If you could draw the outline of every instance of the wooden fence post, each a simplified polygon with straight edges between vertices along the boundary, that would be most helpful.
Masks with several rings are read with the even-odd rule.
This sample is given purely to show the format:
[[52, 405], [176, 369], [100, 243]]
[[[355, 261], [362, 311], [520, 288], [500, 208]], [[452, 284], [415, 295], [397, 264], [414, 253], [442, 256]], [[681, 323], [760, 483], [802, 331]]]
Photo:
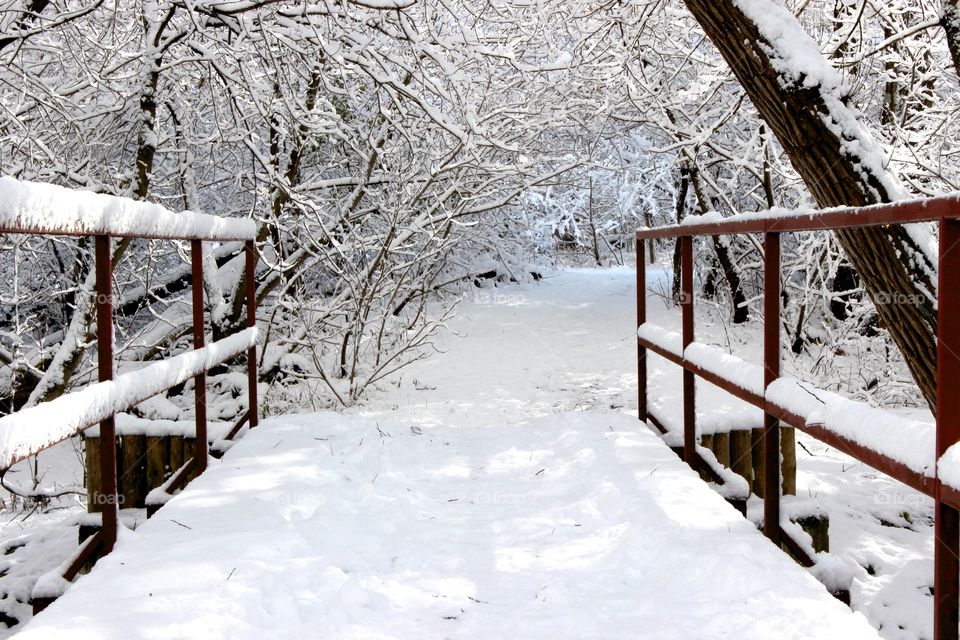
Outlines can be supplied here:
[[[248, 328], [256, 327], [256, 285], [255, 280], [257, 259], [255, 246], [253, 241], [246, 241], [245, 245], [246, 291], [246, 301], [247, 313], [246, 324]], [[248, 386], [248, 398], [249, 412], [248, 423], [250, 430], [258, 426], [258, 414], [256, 346], [251, 346], [247, 352]]]
[[[646, 322], [646, 271], [644, 242], [637, 239], [636, 246], [636, 299], [637, 329]], [[647, 418], [647, 365], [646, 361], [647, 351], [645, 347], [641, 345], [638, 336], [637, 343], [638, 398], [638, 416], [640, 421], [646, 422]]]
[[[97, 330], [98, 380], [103, 381], [113, 380], [113, 355], [112, 254], [110, 236], [98, 235], [95, 239], [95, 301]], [[100, 424], [100, 478], [99, 493], [94, 498], [94, 502], [101, 506], [102, 528], [101, 554], [107, 554], [113, 549], [117, 536], [119, 499], [117, 489], [117, 473], [115, 420], [112, 416]]]
[[[685, 235], [679, 238], [681, 258], [681, 298], [680, 302], [682, 314], [682, 346], [684, 350], [694, 341], [694, 299], [693, 276], [694, 267], [693, 252], [693, 236]], [[683, 398], [684, 460], [692, 467], [696, 468], [696, 429], [695, 374], [684, 367], [682, 375], [683, 379]]]
[[[191, 243], [192, 295], [192, 312], [194, 348], [198, 350], [205, 347], [204, 304], [204, 286], [202, 240], [193, 239]], [[206, 372], [202, 371], [194, 377], [194, 395], [196, 435], [195, 468], [198, 474], [203, 472], [207, 468], [208, 450], [209, 446], [207, 434], [206, 395]]]
[[[948, 448], [960, 440], [960, 371], [960, 220], [942, 219], [940, 223], [938, 293], [937, 386], [936, 421], [936, 456], [938, 461]], [[943, 501], [941, 484], [938, 471], [934, 488], [935, 508], [934, 565], [934, 640], [958, 640], [958, 609], [960, 602], [960, 512]]]
[[[780, 340], [780, 234], [768, 231], [764, 236], [764, 388], [779, 378], [781, 353]], [[780, 495], [781, 491], [780, 472], [780, 424], [778, 419], [769, 413], [765, 413], [763, 445], [764, 472], [764, 534], [778, 546], [780, 542]]]

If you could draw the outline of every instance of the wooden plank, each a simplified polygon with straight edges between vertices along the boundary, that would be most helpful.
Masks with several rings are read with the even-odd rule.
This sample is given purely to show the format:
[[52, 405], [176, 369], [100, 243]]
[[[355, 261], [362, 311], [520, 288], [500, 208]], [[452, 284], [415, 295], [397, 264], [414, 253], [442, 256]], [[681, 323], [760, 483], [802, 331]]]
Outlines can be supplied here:
[[752, 434], [752, 430], [735, 430], [730, 433], [730, 468], [746, 480], [748, 485], [752, 487], [753, 477]]
[[731, 459], [730, 436], [730, 432], [723, 432], [714, 434], [712, 449], [719, 463], [725, 467], [730, 468]]
[[[712, 452], [714, 439], [713, 434], [702, 434], [700, 440], [700, 445], [706, 449], [710, 449]], [[705, 467], [708, 465], [700, 465], [699, 474], [704, 481], [711, 482], [713, 479], [711, 475]]]
[[708, 382], [778, 418], [781, 422], [796, 428], [828, 445], [929, 496], [933, 496], [934, 479], [914, 471], [901, 462], [868, 448], [827, 429], [823, 425], [805, 422], [803, 418], [739, 386], [690, 362], [647, 340], [641, 338], [640, 343], [648, 350], [694, 373]]
[[171, 473], [173, 473], [183, 465], [185, 460], [184, 449], [184, 439], [182, 435], [169, 436], [169, 468]]
[[124, 434], [121, 441], [122, 451], [120, 473], [120, 493], [122, 497], [121, 508], [144, 508], [147, 489], [146, 472], [146, 436], [137, 434]]
[[941, 218], [956, 216], [960, 197], [953, 195], [860, 207], [793, 213], [788, 215], [768, 216], [732, 217], [725, 220], [679, 224], [656, 228], [642, 229], [636, 232], [637, 240], [672, 237], [777, 232], [816, 231], [832, 229], [877, 226], [935, 221]]
[[797, 469], [795, 428], [781, 425], [781, 440], [780, 444], [782, 459], [782, 489], [783, 495], [796, 495], [796, 475]]
[[[940, 224], [938, 284], [938, 304], [936, 428], [936, 458], [938, 462], [950, 447], [960, 441], [960, 395], [956, 391], [960, 385], [960, 270], [960, 221], [943, 219]], [[944, 499], [944, 492], [938, 475], [935, 486], [934, 569], [934, 626], [933, 633], [935, 640], [957, 640], [960, 615], [960, 512]]]
[[159, 487], [169, 475], [168, 471], [169, 459], [169, 437], [157, 436], [147, 436], [146, 441], [146, 483], [148, 490]]
[[765, 476], [765, 464], [763, 452], [763, 435], [764, 429], [760, 428], [750, 430], [751, 436], [751, 448], [753, 473], [752, 490], [757, 496], [763, 498], [765, 494], [764, 480]]
[[85, 467], [86, 485], [87, 492], [88, 512], [92, 513], [101, 511], [102, 505], [94, 503], [94, 497], [99, 494], [99, 490], [101, 485], [100, 474], [100, 439], [96, 437], [92, 437], [84, 436]]
[[[183, 448], [185, 461], [195, 456], [197, 450], [196, 443], [196, 439], [192, 437], [185, 437], [183, 441], [184, 443]], [[202, 470], [194, 463], [187, 478], [188, 483], [197, 477]]]

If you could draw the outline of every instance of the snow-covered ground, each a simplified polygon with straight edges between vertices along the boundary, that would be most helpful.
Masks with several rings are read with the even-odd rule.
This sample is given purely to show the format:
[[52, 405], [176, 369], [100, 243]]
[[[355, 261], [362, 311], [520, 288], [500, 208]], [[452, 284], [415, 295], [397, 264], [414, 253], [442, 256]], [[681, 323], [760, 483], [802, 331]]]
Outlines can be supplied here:
[[[394, 416], [427, 424], [510, 424], [572, 410], [611, 409], [636, 415], [635, 328], [635, 271], [631, 268], [568, 270], [537, 284], [478, 291], [460, 307], [450, 335], [437, 345], [444, 353], [406, 369], [400, 384], [356, 412], [376, 416]], [[798, 432], [798, 500], [808, 499], [829, 514], [831, 551], [854, 573], [851, 594], [853, 608], [864, 613], [885, 639], [912, 640], [932, 637], [933, 531], [933, 500]], [[708, 303], [697, 304], [697, 341], [716, 344], [753, 363], [762, 363], [762, 335], [758, 323], [736, 328], [718, 316]], [[710, 432], [729, 426], [760, 426], [760, 412], [707, 383], [698, 380], [698, 426]], [[650, 399], [675, 412], [680, 412], [681, 373], [678, 367], [649, 354]], [[680, 313], [658, 294], [670, 290], [669, 275], [663, 268], [647, 266], [648, 321], [679, 332]], [[750, 504], [750, 516], [759, 521], [763, 507], [755, 497]], [[785, 373], [796, 373], [786, 361]], [[908, 412], [925, 420], [923, 412]]]
[[747, 638], [876, 638], [870, 625], [827, 594], [819, 583], [766, 541], [755, 528], [697, 478], [658, 438], [621, 412], [566, 412], [521, 425], [454, 428], [326, 413], [273, 418], [239, 442], [227, 457], [134, 533], [125, 536], [116, 551], [23, 631], [22, 638], [204, 638], [532, 638]]
[[[146, 637], [179, 637], [188, 631], [206, 636], [257, 636], [258, 628], [276, 629], [271, 637], [299, 634], [360, 637], [618, 637], [716, 637], [726, 629], [748, 637], [816, 637], [816, 624], [857, 624], [824, 590], [767, 543], [629, 416], [636, 411], [633, 269], [567, 270], [538, 284], [481, 290], [462, 305], [449, 333], [437, 342], [442, 353], [407, 368], [393, 386], [345, 415], [325, 414], [278, 420], [243, 439], [225, 459], [151, 521], [124, 539], [118, 551], [31, 626], [36, 634], [65, 623], [92, 630], [136, 619]], [[831, 544], [837, 555], [856, 562], [853, 602], [888, 639], [930, 637], [932, 566], [932, 508], [929, 500], [814, 441], [800, 437], [798, 492], [814, 499], [831, 515]], [[697, 336], [757, 363], [760, 347], [755, 327], [733, 334], [701, 305]], [[707, 384], [698, 383], [704, 425], [751, 419], [750, 411]], [[680, 370], [652, 357], [651, 386], [668, 407], [679, 392]], [[670, 328], [679, 326], [677, 313], [651, 294], [649, 319]], [[24, 579], [29, 544], [3, 557], [5, 570]], [[664, 274], [651, 268], [649, 288], [659, 290]], [[104, 605], [97, 585], [107, 585], [115, 599]], [[828, 625], [826, 637], [848, 637]], [[5, 541], [13, 536], [9, 524], [0, 531]]]

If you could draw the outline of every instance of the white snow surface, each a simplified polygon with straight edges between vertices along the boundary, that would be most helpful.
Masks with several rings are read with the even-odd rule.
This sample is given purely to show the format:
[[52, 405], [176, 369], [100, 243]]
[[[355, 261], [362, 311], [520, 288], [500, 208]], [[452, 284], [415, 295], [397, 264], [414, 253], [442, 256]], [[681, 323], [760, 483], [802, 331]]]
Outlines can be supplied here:
[[938, 474], [941, 481], [955, 490], [960, 490], [960, 442], [950, 447], [939, 460], [938, 465]]
[[111, 234], [141, 237], [174, 237], [184, 239], [225, 240], [253, 240], [256, 234], [256, 224], [251, 220], [226, 218], [187, 211], [175, 213], [161, 205], [87, 191], [68, 189], [57, 185], [19, 180], [8, 176], [0, 177], [0, 228], [33, 229], [40, 233], [54, 233], [65, 230], [82, 235]]
[[682, 338], [682, 334], [674, 331], [670, 331], [653, 323], [647, 322], [638, 327], [637, 332], [638, 337], [648, 341], [674, 355], [682, 357], [683, 353]]
[[721, 347], [698, 342], [694, 342], [687, 346], [684, 352], [685, 359], [692, 363], [733, 383], [737, 386], [755, 395], [762, 396], [764, 389], [764, 370], [762, 366], [747, 362], [731, 354]]
[[519, 426], [440, 428], [329, 413], [272, 418], [238, 442], [224, 458], [134, 533], [121, 538], [117, 548], [22, 632], [23, 640], [60, 637], [83, 638], [509, 638], [727, 638], [876, 638], [867, 621], [838, 602], [811, 576], [771, 544], [654, 436], [624, 414], [595, 411], [550, 416]]
[[151, 363], [138, 370], [122, 374], [113, 380], [93, 384], [71, 393], [0, 418], [0, 469], [4, 469], [25, 456], [66, 439], [84, 428], [106, 419], [120, 411], [124, 411], [149, 398], [243, 352], [257, 342], [257, 328], [249, 328], [197, 350], [192, 350], [166, 360]]
[[[196, 422], [192, 419], [175, 420], [157, 419], [147, 419], [126, 413], [120, 413], [115, 416], [115, 429], [117, 435], [176, 436], [194, 437], [196, 432]], [[213, 441], [225, 438], [234, 425], [228, 422], [214, 421], [208, 420], [207, 425], [208, 440]], [[99, 423], [83, 432], [87, 437], [99, 437]]]
[[935, 448], [935, 425], [930, 422], [905, 417], [819, 389], [790, 377], [782, 377], [767, 387], [766, 399], [805, 419], [807, 424], [817, 424], [854, 442], [902, 463], [915, 472], [930, 477], [934, 476]]

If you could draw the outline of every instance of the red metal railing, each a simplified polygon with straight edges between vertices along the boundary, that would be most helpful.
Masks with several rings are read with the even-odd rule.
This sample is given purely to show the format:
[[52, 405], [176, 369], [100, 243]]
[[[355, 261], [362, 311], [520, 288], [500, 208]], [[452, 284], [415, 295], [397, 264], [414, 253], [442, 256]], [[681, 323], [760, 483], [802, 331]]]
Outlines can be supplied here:
[[[248, 380], [248, 409], [226, 437], [231, 440], [246, 423], [253, 429], [258, 424], [257, 373], [255, 337], [256, 315], [255, 273], [256, 259], [253, 232], [238, 232], [215, 227], [218, 222], [227, 220], [192, 214], [199, 222], [193, 230], [177, 221], [178, 214], [155, 212], [144, 207], [143, 220], [153, 222], [155, 215], [168, 215], [174, 233], [167, 234], [152, 225], [140, 232], [129, 229], [131, 225], [112, 231], [103, 221], [77, 220], [54, 222], [43, 220], [35, 224], [25, 224], [11, 214], [0, 220], [0, 234], [22, 234], [52, 236], [93, 236], [95, 245], [95, 284], [96, 338], [99, 382], [115, 384], [125, 377], [131, 382], [137, 373], [122, 374], [118, 380], [114, 379], [112, 275], [112, 238], [147, 238], [190, 242], [192, 285], [192, 315], [194, 351], [186, 353], [208, 356], [192, 363], [189, 373], [193, 373], [196, 437], [195, 454], [165, 482], [165, 489], [171, 492], [182, 487], [192, 475], [206, 469], [209, 452], [206, 409], [206, 371], [245, 351]], [[204, 313], [203, 258], [202, 245], [204, 241], [244, 241], [245, 269], [246, 335], [243, 341], [227, 338], [205, 348]], [[102, 505], [101, 528], [86, 540], [64, 572], [63, 577], [69, 581], [93, 558], [111, 552], [117, 538], [119, 504], [117, 475], [115, 414], [131, 408], [146, 398], [132, 394], [109, 396], [113, 404], [106, 417], [100, 416], [100, 454], [101, 494], [95, 502]], [[6, 455], [0, 462], [0, 471], [5, 471], [15, 464], [93, 426], [99, 422], [81, 420], [76, 424], [71, 423], [71, 432], [41, 444], [27, 444]], [[63, 401], [66, 395], [55, 400], [23, 410], [23, 414]], [[180, 380], [149, 391], [154, 395], [179, 384]], [[49, 599], [33, 603], [36, 611], [47, 605]]]
[[[960, 345], [960, 251], [954, 250], [960, 243], [960, 196], [951, 196], [858, 208], [832, 209], [808, 214], [786, 213], [759, 213], [637, 231], [637, 303], [639, 403], [639, 419], [659, 424], [660, 420], [651, 413], [647, 400], [647, 349], [683, 367], [683, 458], [692, 466], [696, 465], [695, 380], [697, 376], [762, 409], [765, 415], [762, 452], [765, 478], [764, 509], [764, 534], [776, 544], [793, 545], [780, 526], [780, 422], [793, 426], [935, 499], [934, 635], [937, 640], [957, 639], [960, 598], [960, 492], [941, 482], [935, 470], [932, 477], [921, 474], [901, 461], [818, 424], [812, 424], [767, 397], [690, 361], [682, 354], [694, 341], [693, 237], [711, 235], [764, 234], [764, 390], [780, 377], [781, 348], [780, 331], [780, 261], [781, 233], [926, 222], [939, 222], [937, 393], [935, 461], [939, 461], [948, 448], [960, 440], [960, 353], [948, 348], [948, 344]], [[676, 238], [680, 244], [681, 278], [682, 352], [678, 353], [639, 335], [646, 320], [646, 271], [644, 241], [656, 238]]]

